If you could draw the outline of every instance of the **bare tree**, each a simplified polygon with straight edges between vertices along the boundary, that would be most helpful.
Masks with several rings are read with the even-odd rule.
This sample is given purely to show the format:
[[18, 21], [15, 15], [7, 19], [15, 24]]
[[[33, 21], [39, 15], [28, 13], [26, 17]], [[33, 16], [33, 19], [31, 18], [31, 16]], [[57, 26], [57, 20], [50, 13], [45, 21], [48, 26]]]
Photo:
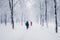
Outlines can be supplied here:
[[47, 0], [45, 0], [45, 19], [46, 25], [48, 28], [48, 24], [47, 15]]
[[40, 1], [40, 23], [43, 27], [44, 25], [44, 13], [42, 12], [43, 10], [43, 5]]
[[55, 28], [57, 34], [58, 30], [57, 26], [58, 28], [57, 23], [57, 4], [56, 0], [54, 0], [55, 7], [54, 5], [55, 11], [55, 18], [56, 30]]
[[13, 14], [13, 0], [9, 0], [9, 4], [11, 12], [11, 19], [12, 27], [14, 30], [14, 25]]
[[5, 26], [7, 23], [7, 15], [5, 13]]
[[1, 16], [1, 25], [2, 23], [2, 14]]

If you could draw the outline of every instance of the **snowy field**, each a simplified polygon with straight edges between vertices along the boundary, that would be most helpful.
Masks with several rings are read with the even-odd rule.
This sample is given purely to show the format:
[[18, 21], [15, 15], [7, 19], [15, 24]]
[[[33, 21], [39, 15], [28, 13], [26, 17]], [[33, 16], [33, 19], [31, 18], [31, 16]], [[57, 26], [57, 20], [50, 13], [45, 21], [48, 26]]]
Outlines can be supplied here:
[[0, 40], [60, 40], [60, 32], [56, 33], [55, 32], [55, 27], [53, 23], [49, 23], [48, 26], [49, 24], [48, 28], [45, 26], [43, 26], [43, 27], [38, 24], [34, 22], [32, 26], [31, 25], [27, 31], [25, 24], [24, 26], [23, 24], [23, 26], [18, 23], [15, 23], [15, 28], [13, 30], [10, 23], [8, 23], [5, 27], [5, 24], [0, 24]]

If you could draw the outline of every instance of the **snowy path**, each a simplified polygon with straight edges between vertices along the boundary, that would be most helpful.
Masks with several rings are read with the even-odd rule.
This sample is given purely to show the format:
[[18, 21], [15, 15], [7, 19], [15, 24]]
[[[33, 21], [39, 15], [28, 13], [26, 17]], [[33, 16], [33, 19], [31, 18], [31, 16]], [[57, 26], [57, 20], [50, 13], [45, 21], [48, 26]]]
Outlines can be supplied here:
[[[15, 24], [15, 29], [14, 30], [11, 28], [10, 24], [8, 24], [5, 28], [4, 24], [3, 25], [0, 25], [0, 40], [60, 40], [60, 32], [58, 33], [57, 34], [55, 32], [54, 33], [52, 29], [49, 29], [50, 28], [42, 27], [39, 24], [34, 23], [33, 26], [30, 26], [30, 28], [28, 30], [25, 28], [25, 25], [24, 26], [21, 26], [19, 24]], [[51, 30], [51, 31], [50, 31]], [[51, 32], [52, 31], [52, 32]]]
[[29, 29], [26, 34], [24, 40], [56, 40], [56, 39], [55, 35], [49, 33], [47, 28], [42, 27], [37, 24], [36, 26], [35, 23], [32, 27], [32, 28]]

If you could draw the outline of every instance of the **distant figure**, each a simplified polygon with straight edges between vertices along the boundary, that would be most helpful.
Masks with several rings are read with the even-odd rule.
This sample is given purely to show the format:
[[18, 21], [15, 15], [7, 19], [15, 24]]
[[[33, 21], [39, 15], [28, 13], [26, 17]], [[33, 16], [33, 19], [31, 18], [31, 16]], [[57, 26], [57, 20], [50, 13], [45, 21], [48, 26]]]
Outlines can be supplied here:
[[27, 29], [29, 28], [29, 23], [28, 20], [25, 24]]
[[30, 21], [31, 27], [32, 25], [32, 21]]

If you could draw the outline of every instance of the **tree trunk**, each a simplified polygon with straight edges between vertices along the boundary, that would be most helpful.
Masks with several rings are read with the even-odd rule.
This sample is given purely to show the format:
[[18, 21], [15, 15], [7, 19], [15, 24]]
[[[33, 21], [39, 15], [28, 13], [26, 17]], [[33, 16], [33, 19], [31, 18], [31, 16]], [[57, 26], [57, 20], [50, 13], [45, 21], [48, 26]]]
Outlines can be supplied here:
[[14, 30], [14, 25], [13, 14], [13, 0], [9, 0], [9, 4], [11, 12], [11, 19], [12, 27]]
[[5, 13], [5, 26], [7, 23], [7, 15]]
[[57, 11], [56, 7], [57, 5], [56, 0], [54, 0], [55, 6], [54, 5], [55, 11], [55, 19], [56, 29], [55, 29], [57, 34], [58, 31], [58, 29], [57, 26], [58, 28], [57, 23]]
[[2, 14], [1, 16], [1, 25], [2, 23]]
[[45, 19], [46, 25], [48, 28], [48, 24], [47, 15], [47, 0], [45, 0]]

